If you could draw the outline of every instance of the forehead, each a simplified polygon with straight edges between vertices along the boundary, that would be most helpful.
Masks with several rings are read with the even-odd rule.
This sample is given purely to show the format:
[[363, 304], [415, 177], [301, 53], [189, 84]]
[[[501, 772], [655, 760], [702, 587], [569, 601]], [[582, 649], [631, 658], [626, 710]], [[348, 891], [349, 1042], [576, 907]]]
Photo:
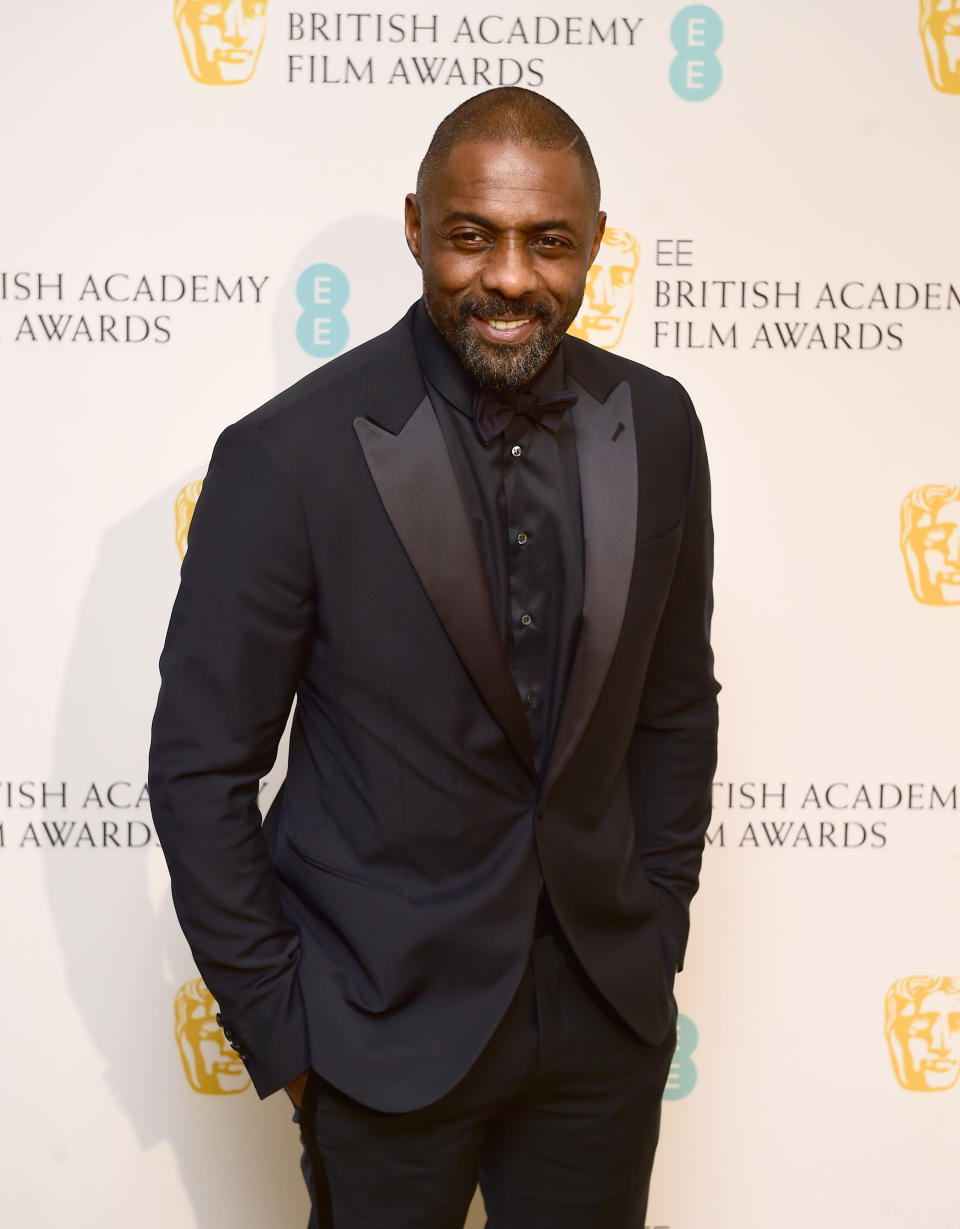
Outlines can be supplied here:
[[459, 212], [480, 214], [501, 226], [522, 226], [544, 221], [565, 221], [574, 227], [591, 224], [595, 213], [578, 157], [568, 149], [539, 149], [526, 145], [471, 140], [457, 143], [428, 187], [424, 204], [429, 210], [444, 215]]

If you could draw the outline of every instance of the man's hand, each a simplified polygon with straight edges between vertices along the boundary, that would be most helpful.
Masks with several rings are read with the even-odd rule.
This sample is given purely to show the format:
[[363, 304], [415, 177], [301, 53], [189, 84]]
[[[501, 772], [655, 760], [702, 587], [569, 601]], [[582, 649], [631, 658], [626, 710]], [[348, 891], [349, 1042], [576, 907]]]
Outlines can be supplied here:
[[306, 1071], [285, 1086], [287, 1093], [296, 1109], [300, 1110], [304, 1092], [310, 1071]]

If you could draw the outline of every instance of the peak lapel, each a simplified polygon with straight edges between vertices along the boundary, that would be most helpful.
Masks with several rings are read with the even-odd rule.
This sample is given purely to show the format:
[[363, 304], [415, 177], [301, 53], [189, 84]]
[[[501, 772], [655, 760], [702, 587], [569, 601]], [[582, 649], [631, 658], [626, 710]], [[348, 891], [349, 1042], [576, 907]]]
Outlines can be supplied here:
[[576, 440], [584, 537], [584, 601], [581, 631], [547, 771], [544, 792], [549, 791], [571, 759], [593, 713], [619, 638], [630, 586], [636, 545], [637, 490], [636, 442], [630, 392], [626, 383], [618, 384], [601, 403], [573, 380], [569, 381], [579, 397], [571, 412]]
[[428, 396], [424, 398], [396, 436], [365, 418], [354, 419], [354, 428], [384, 507], [443, 627], [487, 705], [525, 765], [533, 772], [533, 752], [527, 721], [498, 630], [483, 567], [439, 423]]

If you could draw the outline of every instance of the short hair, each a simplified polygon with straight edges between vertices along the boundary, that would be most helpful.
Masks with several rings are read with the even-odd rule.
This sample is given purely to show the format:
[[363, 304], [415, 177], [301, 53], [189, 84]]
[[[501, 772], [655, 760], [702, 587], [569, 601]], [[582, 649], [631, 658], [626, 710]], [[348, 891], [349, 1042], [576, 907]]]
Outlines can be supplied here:
[[437, 127], [419, 169], [417, 179], [417, 196], [422, 197], [446, 162], [454, 146], [463, 141], [499, 142], [548, 150], [570, 150], [580, 161], [585, 185], [598, 210], [600, 201], [600, 182], [593, 156], [585, 136], [573, 119], [555, 103], [536, 92], [520, 87], [497, 87], [470, 98], [455, 109]]

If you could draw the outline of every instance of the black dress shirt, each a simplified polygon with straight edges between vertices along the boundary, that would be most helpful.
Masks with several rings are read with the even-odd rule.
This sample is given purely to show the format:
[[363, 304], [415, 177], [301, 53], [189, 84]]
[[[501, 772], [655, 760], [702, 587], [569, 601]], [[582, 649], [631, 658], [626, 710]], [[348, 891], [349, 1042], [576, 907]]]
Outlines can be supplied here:
[[[576, 447], [571, 419], [565, 415], [556, 433], [519, 414], [500, 435], [484, 445], [473, 426], [473, 401], [477, 386], [432, 324], [421, 301], [413, 318], [415, 347], [428, 392], [442, 430], [482, 558], [498, 624], [518, 690], [526, 709], [539, 769], [548, 758], [578, 636], [583, 602], [583, 535]], [[561, 348], [529, 387], [538, 394], [560, 391], [565, 387]]]

